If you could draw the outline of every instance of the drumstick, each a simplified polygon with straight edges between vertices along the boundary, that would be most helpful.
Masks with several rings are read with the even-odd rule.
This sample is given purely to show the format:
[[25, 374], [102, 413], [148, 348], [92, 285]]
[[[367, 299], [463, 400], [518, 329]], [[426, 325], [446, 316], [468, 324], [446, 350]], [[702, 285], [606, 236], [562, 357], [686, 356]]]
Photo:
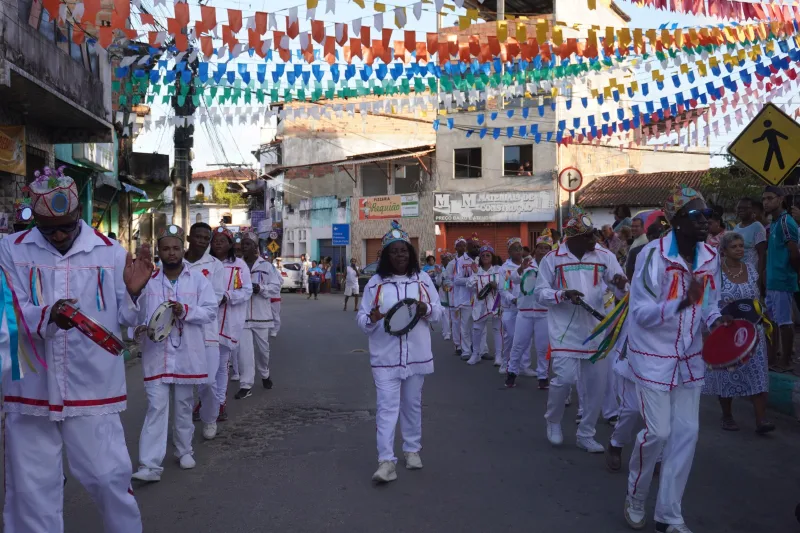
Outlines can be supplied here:
[[586, 303], [583, 299], [579, 298], [577, 300], [577, 305], [582, 307], [590, 313], [594, 317], [600, 321], [603, 321], [605, 318], [605, 316], [597, 311]]

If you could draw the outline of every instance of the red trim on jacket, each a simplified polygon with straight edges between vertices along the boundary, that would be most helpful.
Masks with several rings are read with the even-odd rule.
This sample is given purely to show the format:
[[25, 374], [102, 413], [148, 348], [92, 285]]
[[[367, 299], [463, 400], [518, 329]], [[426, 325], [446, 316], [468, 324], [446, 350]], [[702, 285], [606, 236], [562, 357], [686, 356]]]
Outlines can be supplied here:
[[205, 374], [189, 375], [187, 374], [164, 373], [153, 376], [143, 378], [145, 382], [154, 380], [162, 378], [167, 378], [169, 377], [179, 379], [200, 379], [209, 377]]
[[10, 403], [19, 403], [25, 405], [30, 405], [42, 407], [48, 407], [50, 411], [61, 412], [66, 407], [89, 407], [107, 405], [126, 401], [127, 395], [110, 398], [89, 400], [64, 400], [64, 405], [56, 405], [50, 404], [48, 400], [43, 400], [14, 396], [5, 396], [4, 401]]

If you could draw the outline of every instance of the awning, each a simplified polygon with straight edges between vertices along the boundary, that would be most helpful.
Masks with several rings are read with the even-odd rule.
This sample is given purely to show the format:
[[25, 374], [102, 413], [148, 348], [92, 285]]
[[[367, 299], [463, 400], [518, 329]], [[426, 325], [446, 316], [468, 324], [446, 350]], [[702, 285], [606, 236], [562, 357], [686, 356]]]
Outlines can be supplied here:
[[361, 158], [355, 157], [341, 162], [333, 163], [334, 166], [363, 165], [373, 163], [400, 159], [422, 157], [420, 156], [428, 155], [436, 150], [432, 148], [427, 150], [391, 154], [382, 156]]

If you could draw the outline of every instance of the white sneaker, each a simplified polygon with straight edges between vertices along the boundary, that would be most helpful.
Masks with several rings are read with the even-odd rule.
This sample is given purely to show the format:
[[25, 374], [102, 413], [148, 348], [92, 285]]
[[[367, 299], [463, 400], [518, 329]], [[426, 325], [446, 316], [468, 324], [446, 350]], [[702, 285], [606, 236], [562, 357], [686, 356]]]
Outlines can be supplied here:
[[502, 365], [502, 360], [499, 358], [495, 358], [494, 362], [494, 366], [497, 367], [503, 366]]
[[231, 381], [240, 381], [240, 377], [239, 374], [232, 374], [230, 378]]
[[196, 463], [191, 454], [186, 454], [180, 458], [180, 467], [185, 470], [192, 469], [196, 467]]
[[418, 452], [404, 452], [405, 461], [406, 469], [413, 470], [422, 469], [423, 465], [420, 456]]
[[520, 375], [528, 377], [538, 377], [538, 374], [532, 369], [528, 367], [529, 368], [523, 368], [520, 373]]
[[672, 524], [667, 526], [663, 533], [692, 533], [690, 529], [684, 524]]
[[469, 353], [462, 353], [461, 357], [459, 358], [463, 361], [468, 361], [471, 357]]
[[588, 437], [577, 437], [577, 447], [584, 450], [588, 451], [590, 453], [604, 453], [605, 449], [604, 446], [597, 442], [594, 438]]
[[478, 364], [481, 360], [481, 356], [478, 354], [474, 354], [467, 362], [467, 364], [472, 365]]
[[140, 481], [151, 482], [157, 482], [161, 480], [161, 476], [160, 473], [145, 467], [141, 467], [138, 471], [132, 474], [132, 478]]
[[624, 505], [624, 516], [627, 523], [632, 529], [639, 530], [644, 529], [646, 524], [645, 505], [644, 501], [627, 496]]
[[507, 374], [508, 370], [507, 364], [503, 363], [500, 367], [499, 369], [499, 373], [502, 374]]
[[547, 437], [549, 442], [554, 446], [560, 446], [563, 442], [563, 435], [561, 425], [558, 423], [553, 423], [547, 422]]
[[381, 461], [376, 472], [372, 475], [372, 480], [379, 483], [387, 483], [397, 479], [396, 467], [393, 461]]
[[215, 438], [217, 431], [217, 425], [215, 421], [211, 423], [207, 424], [204, 423], [202, 432], [203, 438], [207, 440], [211, 440]]
[[452, 339], [448, 336], [444, 336], [446, 337], [443, 337], [443, 340], [447, 341]]

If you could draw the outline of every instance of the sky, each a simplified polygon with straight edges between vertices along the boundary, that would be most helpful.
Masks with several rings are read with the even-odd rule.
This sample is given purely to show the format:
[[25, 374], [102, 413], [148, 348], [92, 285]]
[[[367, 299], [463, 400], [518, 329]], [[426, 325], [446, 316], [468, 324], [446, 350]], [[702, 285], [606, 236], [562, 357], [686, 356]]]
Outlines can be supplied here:
[[[197, 172], [232, 165], [245, 164], [257, 169], [257, 162], [252, 153], [261, 143], [261, 131], [259, 126], [229, 126], [224, 121], [220, 126], [196, 124], [193, 169]], [[655, 28], [664, 23], [677, 23], [683, 26], [702, 25], [720, 22], [714, 19], [637, 7], [628, 0], [617, 0], [617, 4], [631, 16], [630, 28]], [[265, 11], [285, 16], [289, 7], [300, 6], [298, 18], [301, 22], [301, 31], [305, 31], [305, 0], [214, 0], [208, 3], [218, 8], [218, 23], [225, 23], [223, 12], [219, 8], [241, 9], [246, 17], [254, 11]], [[358, 17], [363, 17], [363, 24], [372, 26], [372, 2], [367, 0], [367, 10], [362, 10], [350, 1], [336, 0], [336, 14], [325, 14], [325, 0], [319, 0], [315, 18], [332, 22], [349, 22]], [[172, 159], [173, 127], [167, 126], [140, 134], [135, 143], [135, 149], [140, 152], [169, 154]], [[421, 19], [417, 21], [409, 9], [406, 29], [414, 29], [422, 32], [435, 31], [435, 18], [433, 5], [425, 4]], [[153, 7], [153, 0], [142, 0], [142, 4], [161, 22], [166, 26], [166, 17], [171, 15], [173, 9], [162, 6]], [[712, 137], [710, 145], [712, 154], [720, 154], [738, 132], [734, 131], [724, 136]], [[157, 102], [152, 105], [153, 120], [172, 114], [169, 106]], [[200, 20], [199, 7], [191, 0], [191, 21]], [[392, 26], [393, 17], [389, 6], [385, 17], [386, 27]], [[393, 5], [411, 5], [418, 0], [393, 0]], [[443, 26], [456, 25], [456, 17], [445, 17]], [[252, 63], [264, 61], [257, 57], [244, 60]], [[720, 157], [716, 157], [713, 164], [718, 165], [724, 162]]]

